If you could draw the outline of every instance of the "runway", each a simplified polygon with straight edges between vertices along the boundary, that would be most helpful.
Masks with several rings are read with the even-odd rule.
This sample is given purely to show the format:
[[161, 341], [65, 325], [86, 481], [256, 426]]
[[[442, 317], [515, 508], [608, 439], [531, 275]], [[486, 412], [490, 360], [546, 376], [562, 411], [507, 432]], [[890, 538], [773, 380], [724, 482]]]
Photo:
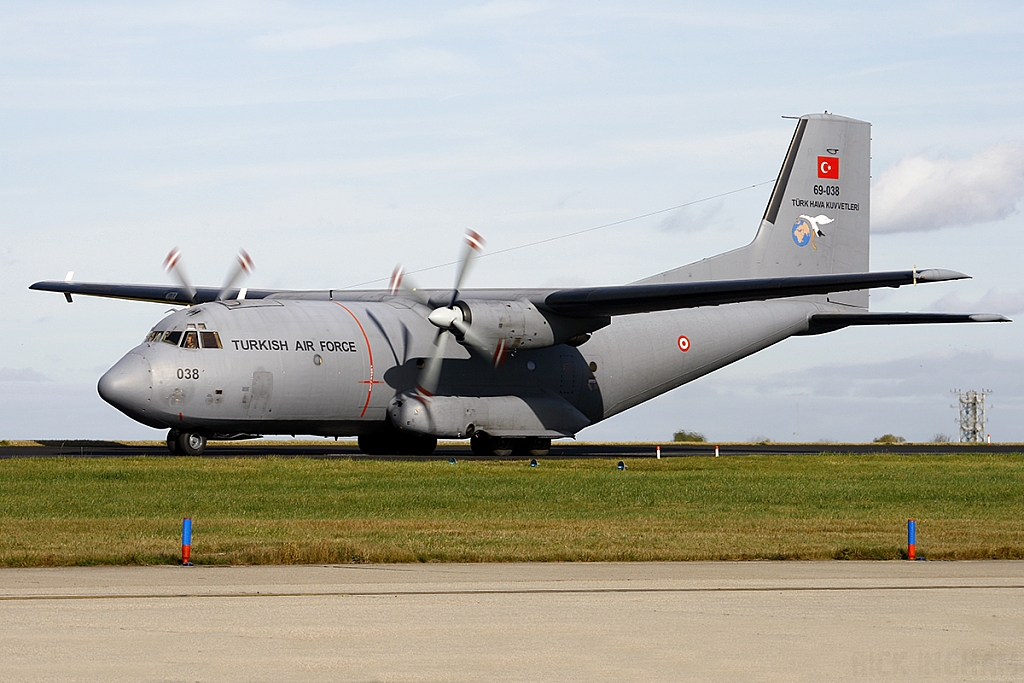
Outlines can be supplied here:
[[[385, 460], [473, 459], [490, 460], [499, 458], [474, 456], [467, 443], [455, 445], [441, 444], [432, 456], [369, 456], [362, 454], [353, 443], [324, 441], [311, 443], [253, 442], [237, 443], [215, 442], [208, 447], [201, 458], [254, 457], [351, 458]], [[719, 444], [718, 451], [721, 456], [771, 455], [812, 455], [824, 453], [847, 453], [860, 454], [889, 453], [911, 455], [975, 452], [982, 453], [1024, 453], [1024, 444], [823, 444], [819, 443], [759, 444]], [[64, 440], [46, 440], [35, 446], [0, 446], [0, 459], [26, 457], [167, 457], [171, 454], [164, 445], [137, 445], [108, 441]], [[662, 457], [709, 457], [715, 455], [716, 443], [626, 443], [604, 444], [555, 442], [547, 459], [597, 458], [629, 458], [656, 457], [656, 448], [660, 446]], [[501, 459], [529, 459], [529, 456], [509, 456]]]
[[114, 567], [0, 569], [0, 680], [507, 681], [1015, 681], [1024, 667], [1024, 562], [752, 562], [740, 563], [453, 564], [251, 567]]

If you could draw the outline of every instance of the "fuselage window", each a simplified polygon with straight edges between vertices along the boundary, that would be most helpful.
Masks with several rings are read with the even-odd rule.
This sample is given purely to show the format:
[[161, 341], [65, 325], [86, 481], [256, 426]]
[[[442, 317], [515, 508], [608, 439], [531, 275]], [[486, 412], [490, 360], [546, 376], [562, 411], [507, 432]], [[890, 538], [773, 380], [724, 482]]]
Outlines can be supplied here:
[[158, 341], [161, 337], [163, 335], [163, 331], [159, 331], [153, 330], [148, 335], [145, 340], [147, 343], [150, 342]]
[[166, 343], [171, 344], [177, 346], [180, 340], [182, 332], [179, 330], [170, 330], [165, 333], [162, 341]]
[[198, 349], [199, 345], [198, 336], [196, 330], [188, 330], [185, 334], [183, 341], [181, 345], [183, 348], [194, 349]]
[[200, 331], [200, 336], [202, 344], [202, 348], [213, 348], [220, 349], [222, 346], [219, 335], [216, 331]]

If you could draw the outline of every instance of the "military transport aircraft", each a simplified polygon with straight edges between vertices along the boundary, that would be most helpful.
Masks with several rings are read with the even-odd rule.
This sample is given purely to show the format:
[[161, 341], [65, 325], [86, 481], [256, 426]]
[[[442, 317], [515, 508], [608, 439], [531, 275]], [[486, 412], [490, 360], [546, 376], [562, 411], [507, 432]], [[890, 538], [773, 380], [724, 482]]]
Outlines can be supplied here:
[[[180, 270], [176, 251], [168, 257], [168, 267], [179, 274], [180, 286], [45, 281], [30, 288], [64, 293], [69, 302], [77, 294], [185, 305], [156, 324], [142, 342], [102, 376], [97, 386], [101, 397], [131, 418], [155, 428], [168, 429], [167, 444], [175, 454], [201, 455], [209, 440], [273, 434], [355, 436], [366, 454], [431, 454], [439, 439], [469, 439], [475, 454], [547, 453], [552, 438], [574, 436], [582, 429], [794, 335], [814, 335], [856, 325], [1007, 321], [1001, 314], [869, 313], [867, 289], [962, 279], [967, 275], [940, 269], [869, 272], [870, 123], [825, 113], [800, 117], [760, 227], [749, 245], [626, 285], [560, 289], [461, 289], [467, 266], [482, 247], [482, 237], [469, 231], [454, 286], [451, 291], [417, 290], [397, 268], [388, 290], [285, 291], [235, 288], [233, 279], [223, 288], [193, 288]], [[243, 255], [238, 273], [252, 265]]]

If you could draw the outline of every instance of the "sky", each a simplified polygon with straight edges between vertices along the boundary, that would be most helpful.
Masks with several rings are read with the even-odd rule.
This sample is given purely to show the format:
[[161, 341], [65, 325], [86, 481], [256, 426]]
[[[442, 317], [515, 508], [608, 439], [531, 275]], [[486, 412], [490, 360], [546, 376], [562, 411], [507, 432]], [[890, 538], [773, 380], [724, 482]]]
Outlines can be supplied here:
[[[29, 284], [73, 272], [80, 281], [167, 282], [161, 260], [176, 246], [196, 283], [219, 286], [240, 247], [256, 261], [249, 287], [318, 289], [384, 285], [396, 262], [413, 271], [452, 262], [466, 227], [482, 233], [491, 253], [687, 204], [685, 208], [479, 259], [467, 286], [528, 287], [622, 284], [745, 244], [753, 238], [793, 131], [792, 117], [824, 110], [872, 122], [872, 270], [950, 267], [974, 279], [872, 293], [872, 310], [992, 312], [1022, 318], [1024, 289], [1018, 277], [1024, 242], [1024, 7], [1019, 3], [758, 3], [600, 2], [325, 2], [65, 3], [8, 1], [0, 5], [0, 287], [4, 325], [0, 340], [0, 439], [162, 438], [101, 401], [95, 381], [164, 315], [167, 306], [78, 297], [70, 307], [59, 294], [29, 292]], [[866, 441], [889, 432], [917, 442], [957, 433], [954, 389], [989, 389], [989, 430], [994, 441], [1024, 441], [1024, 327], [1015, 323], [850, 329], [782, 343], [581, 432], [580, 439], [667, 440], [679, 428], [701, 432], [713, 441]], [[454, 268], [442, 266], [417, 275], [421, 286], [450, 287]]]

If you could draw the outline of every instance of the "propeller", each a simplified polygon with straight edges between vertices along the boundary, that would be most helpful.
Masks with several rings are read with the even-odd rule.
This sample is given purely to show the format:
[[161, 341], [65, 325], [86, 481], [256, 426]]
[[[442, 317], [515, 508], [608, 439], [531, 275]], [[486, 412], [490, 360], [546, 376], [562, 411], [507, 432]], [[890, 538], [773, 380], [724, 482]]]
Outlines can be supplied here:
[[181, 263], [181, 250], [175, 246], [168, 254], [163, 263], [165, 271], [173, 276], [181, 285], [185, 289], [189, 303], [194, 303], [197, 292]]
[[254, 264], [252, 258], [244, 249], [240, 249], [236, 257], [236, 261], [235, 266], [226, 280], [224, 285], [215, 299], [219, 301], [225, 299], [230, 289], [242, 278], [251, 274], [254, 269]]
[[464, 238], [464, 247], [450, 301], [449, 308], [453, 308], [456, 302], [461, 284], [467, 272], [472, 259], [482, 251], [485, 243], [483, 237], [471, 229], [468, 229]]
[[[472, 261], [482, 250], [485, 242], [482, 236], [472, 230], [467, 230], [464, 240], [464, 245], [448, 306], [435, 308], [427, 315], [427, 320], [438, 328], [433, 345], [433, 353], [426, 361], [417, 383], [416, 391], [422, 398], [429, 399], [436, 392], [449, 334], [485, 355], [489, 354], [491, 344], [482, 336], [476, 333], [465, 320], [463, 309], [456, 305], [460, 288]], [[406, 296], [430, 307], [429, 298], [406, 277], [404, 268], [398, 264], [392, 274], [388, 289], [391, 294]]]
[[[195, 304], [197, 292], [186, 272], [182, 263], [180, 248], [174, 247], [164, 260], [163, 264], [166, 272], [170, 274], [176, 279], [186, 292], [188, 303]], [[217, 295], [216, 300], [223, 300], [242, 277], [250, 274], [254, 269], [253, 260], [245, 250], [241, 249], [236, 258], [236, 262], [224, 284]], [[240, 298], [244, 290], [240, 290]]]
[[414, 285], [411, 280], [406, 276], [404, 267], [400, 264], [397, 264], [391, 276], [389, 283], [389, 293], [393, 296], [402, 295], [413, 299], [426, 306], [430, 305], [429, 299], [424, 292]]

